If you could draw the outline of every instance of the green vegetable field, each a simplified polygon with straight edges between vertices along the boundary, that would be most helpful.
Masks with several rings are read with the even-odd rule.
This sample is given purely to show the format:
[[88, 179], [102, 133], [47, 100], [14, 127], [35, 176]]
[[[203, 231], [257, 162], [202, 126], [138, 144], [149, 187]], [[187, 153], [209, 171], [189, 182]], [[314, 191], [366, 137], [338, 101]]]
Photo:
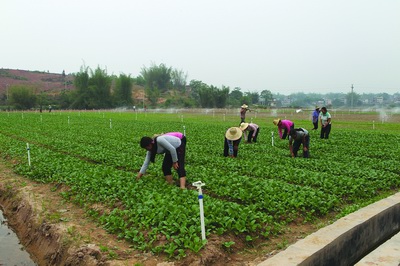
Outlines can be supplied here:
[[[330, 140], [319, 139], [319, 130], [314, 132], [308, 114], [274, 113], [265, 110], [247, 117], [260, 126], [259, 142], [255, 144], [240, 143], [238, 159], [222, 157], [225, 130], [229, 127], [238, 125], [240, 120], [238, 112], [218, 113], [211, 112], [185, 113], [175, 111], [160, 113], [144, 113], [97, 111], [71, 111], [49, 113], [27, 112], [0, 113], [0, 154], [5, 159], [14, 161], [14, 172], [40, 182], [49, 183], [66, 188], [62, 194], [64, 198], [80, 206], [103, 227], [109, 232], [130, 242], [135, 249], [166, 254], [171, 257], [183, 257], [189, 252], [199, 252], [206, 243], [201, 238], [198, 193], [195, 187], [185, 190], [166, 183], [161, 170], [162, 156], [157, 154], [155, 163], [150, 165], [146, 175], [137, 182], [136, 175], [144, 160], [146, 151], [139, 146], [139, 138], [157, 133], [176, 131], [185, 132], [187, 138], [186, 165], [188, 185], [199, 180], [203, 182], [205, 225], [207, 236], [237, 235], [247, 244], [259, 243], [283, 232], [288, 224], [295, 222], [311, 223], [332, 213], [339, 217], [400, 190], [400, 122], [379, 121], [379, 114], [368, 114], [368, 119], [362, 119], [364, 114], [351, 114], [352, 121], [346, 120], [347, 113], [331, 113], [333, 124]], [[310, 159], [289, 157], [288, 141], [278, 139], [277, 129], [271, 121], [278, 117], [292, 119], [297, 127], [304, 127], [310, 131]], [[274, 132], [274, 147], [270, 140]], [[235, 244], [224, 242], [225, 247]], [[29, 163], [27, 144], [29, 144]]]

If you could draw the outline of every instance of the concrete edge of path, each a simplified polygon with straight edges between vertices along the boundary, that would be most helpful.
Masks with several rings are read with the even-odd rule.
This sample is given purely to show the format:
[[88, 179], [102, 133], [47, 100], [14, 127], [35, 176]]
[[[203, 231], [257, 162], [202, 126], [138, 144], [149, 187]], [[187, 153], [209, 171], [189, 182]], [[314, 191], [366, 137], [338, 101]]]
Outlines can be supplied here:
[[285, 250], [262, 262], [257, 266], [288, 265], [353, 265], [371, 251], [400, 231], [400, 192], [395, 194], [363, 208], [338, 220], [332, 224], [323, 228], [290, 246]]

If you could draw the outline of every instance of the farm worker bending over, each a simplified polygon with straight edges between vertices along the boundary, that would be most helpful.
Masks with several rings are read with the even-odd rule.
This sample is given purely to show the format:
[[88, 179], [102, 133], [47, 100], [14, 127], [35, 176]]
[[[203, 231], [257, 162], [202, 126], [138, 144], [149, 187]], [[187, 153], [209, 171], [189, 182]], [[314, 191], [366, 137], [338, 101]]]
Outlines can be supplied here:
[[307, 130], [303, 128], [300, 128], [296, 129], [291, 129], [289, 136], [289, 147], [292, 158], [297, 157], [297, 153], [301, 145], [302, 143], [303, 145], [303, 157], [305, 158], [309, 158], [309, 145], [310, 139], [309, 134]]
[[228, 157], [236, 158], [238, 154], [239, 145], [242, 137], [242, 130], [238, 127], [232, 127], [227, 130], [225, 134], [224, 147], [224, 156], [226, 157], [230, 156]]
[[247, 111], [251, 111], [250, 110], [248, 107], [248, 105], [244, 104], [241, 106], [240, 113], [241, 123], [245, 122], [245, 116]]
[[331, 116], [328, 111], [327, 113], [327, 109], [326, 107], [322, 107], [321, 110], [320, 118], [321, 126], [321, 131], [320, 138], [323, 139], [328, 139], [331, 129]]
[[180, 179], [180, 188], [185, 190], [186, 182], [186, 173], [184, 165], [185, 161], [186, 137], [182, 133], [178, 132], [170, 132], [162, 135], [156, 136], [154, 139], [146, 136], [141, 138], [140, 145], [141, 147], [147, 150], [146, 157], [144, 162], [136, 178], [139, 179], [145, 174], [150, 162], [155, 162], [155, 158], [156, 154], [165, 154], [162, 166], [162, 170], [164, 174], [166, 181], [171, 184], [173, 183], [171, 168], [173, 167], [177, 172]]
[[[290, 131], [290, 130], [294, 128], [294, 124], [292, 121], [288, 120], [275, 119], [274, 121], [273, 119], [273, 124], [277, 126], [278, 128], [279, 135], [281, 139], [286, 139]], [[283, 134], [282, 132], [283, 129]]]
[[[257, 142], [257, 138], [260, 129], [258, 125], [253, 123], [241, 123], [240, 128], [243, 132], [245, 136], [245, 139], [247, 139], [247, 142], [250, 143], [253, 141], [255, 143]], [[248, 131], [248, 135], [247, 133]]]

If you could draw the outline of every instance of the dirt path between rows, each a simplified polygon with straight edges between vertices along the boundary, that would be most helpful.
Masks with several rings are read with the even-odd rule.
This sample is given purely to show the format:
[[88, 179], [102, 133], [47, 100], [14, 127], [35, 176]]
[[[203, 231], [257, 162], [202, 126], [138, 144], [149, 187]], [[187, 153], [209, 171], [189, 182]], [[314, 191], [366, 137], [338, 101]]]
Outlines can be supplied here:
[[[38, 265], [126, 265], [149, 266], [164, 266], [169, 265], [180, 266], [187, 265], [194, 266], [211, 265], [254, 266], [284, 248], [318, 229], [318, 225], [301, 224], [290, 226], [286, 233], [268, 241], [250, 247], [246, 245], [244, 241], [231, 236], [210, 237], [207, 244], [199, 254], [190, 254], [178, 261], [169, 261], [167, 257], [136, 251], [125, 241], [117, 239], [115, 235], [109, 234], [87, 216], [82, 208], [64, 200], [60, 195], [64, 188], [49, 184], [38, 183], [17, 175], [13, 172], [11, 163], [0, 159], [0, 205], [9, 224], [17, 234], [21, 242]], [[222, 243], [235, 240], [235, 248], [224, 250]], [[323, 226], [321, 221], [319, 227]]]

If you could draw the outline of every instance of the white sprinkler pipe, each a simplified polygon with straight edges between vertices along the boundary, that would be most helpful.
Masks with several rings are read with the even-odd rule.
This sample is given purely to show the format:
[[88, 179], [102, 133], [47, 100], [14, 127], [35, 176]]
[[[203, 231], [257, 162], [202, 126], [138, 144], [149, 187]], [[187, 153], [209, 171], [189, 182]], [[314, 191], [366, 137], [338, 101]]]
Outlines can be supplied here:
[[205, 183], [200, 182], [202, 181], [198, 181], [192, 184], [192, 185], [197, 187], [198, 191], [198, 195], [200, 211], [201, 230], [202, 236], [202, 240], [206, 240], [205, 228], [204, 219], [204, 213], [203, 200], [203, 196], [201, 187], [205, 185]]
[[110, 119], [110, 129], [112, 129], [112, 119]]
[[30, 150], [29, 143], [25, 143], [27, 144], [27, 148], [28, 160], [28, 165], [31, 166], [30, 154]]
[[184, 125], [183, 128], [183, 133], [184, 131], [183, 135], [186, 136], [186, 130]]
[[271, 141], [273, 147], [274, 145], [274, 133], [272, 130], [271, 135]]

